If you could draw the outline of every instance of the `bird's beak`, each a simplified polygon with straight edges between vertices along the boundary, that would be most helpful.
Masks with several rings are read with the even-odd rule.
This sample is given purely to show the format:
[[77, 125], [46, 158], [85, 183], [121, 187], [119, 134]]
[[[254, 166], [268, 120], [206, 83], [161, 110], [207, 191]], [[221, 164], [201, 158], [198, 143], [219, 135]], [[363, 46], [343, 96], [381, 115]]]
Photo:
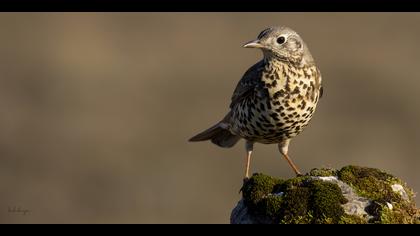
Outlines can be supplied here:
[[245, 48], [262, 48], [263, 46], [258, 39], [256, 40], [254, 40], [249, 42], [242, 46]]

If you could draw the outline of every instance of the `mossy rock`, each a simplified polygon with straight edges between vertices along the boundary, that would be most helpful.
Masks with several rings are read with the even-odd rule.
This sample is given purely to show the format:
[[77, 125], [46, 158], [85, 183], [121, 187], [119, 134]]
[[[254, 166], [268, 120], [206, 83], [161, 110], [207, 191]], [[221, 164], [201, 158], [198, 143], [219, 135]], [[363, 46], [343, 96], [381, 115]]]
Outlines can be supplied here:
[[262, 174], [255, 174], [249, 179], [244, 182], [242, 189], [242, 199], [232, 212], [231, 223], [254, 223], [287, 224], [364, 224], [371, 223], [382, 224], [405, 223], [420, 223], [420, 212], [416, 207], [414, 201], [414, 192], [404, 182], [392, 175], [378, 169], [354, 166], [346, 166], [338, 170], [328, 168], [314, 169], [305, 175], [286, 180], [276, 178]]

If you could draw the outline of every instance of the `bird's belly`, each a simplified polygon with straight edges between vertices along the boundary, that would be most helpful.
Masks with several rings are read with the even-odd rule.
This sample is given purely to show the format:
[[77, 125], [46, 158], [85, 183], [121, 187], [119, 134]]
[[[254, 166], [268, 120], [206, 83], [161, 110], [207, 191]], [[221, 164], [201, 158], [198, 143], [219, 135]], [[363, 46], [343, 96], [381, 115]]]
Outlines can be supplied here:
[[316, 103], [318, 99], [314, 100], [304, 98], [298, 99], [294, 97], [288, 98], [274, 98], [270, 96], [269, 98], [258, 100], [258, 102], [246, 101], [236, 106], [233, 112], [231, 126], [231, 132], [240, 136], [248, 140], [268, 144], [281, 142], [283, 140], [291, 138], [300, 133], [308, 124], [311, 119], [316, 107]]

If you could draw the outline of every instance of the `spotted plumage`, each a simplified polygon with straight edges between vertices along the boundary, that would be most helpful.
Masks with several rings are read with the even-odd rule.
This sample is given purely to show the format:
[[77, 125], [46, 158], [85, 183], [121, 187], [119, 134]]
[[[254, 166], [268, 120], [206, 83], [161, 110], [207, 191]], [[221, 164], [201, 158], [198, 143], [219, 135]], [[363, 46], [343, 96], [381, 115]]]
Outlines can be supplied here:
[[262, 49], [264, 58], [247, 70], [234, 91], [231, 99], [230, 110], [223, 120], [209, 129], [193, 137], [189, 141], [198, 141], [209, 140], [222, 147], [231, 147], [241, 138], [246, 140], [247, 159], [245, 176], [248, 177], [250, 159], [254, 143], [273, 144], [278, 144], [280, 152], [284, 155], [296, 174], [301, 174], [288, 155], [288, 147], [291, 139], [303, 131], [308, 124], [312, 117], [323, 91], [321, 75], [306, 45], [298, 34], [289, 28], [285, 27], [271, 27], [262, 31], [256, 40], [247, 43], [244, 47]]

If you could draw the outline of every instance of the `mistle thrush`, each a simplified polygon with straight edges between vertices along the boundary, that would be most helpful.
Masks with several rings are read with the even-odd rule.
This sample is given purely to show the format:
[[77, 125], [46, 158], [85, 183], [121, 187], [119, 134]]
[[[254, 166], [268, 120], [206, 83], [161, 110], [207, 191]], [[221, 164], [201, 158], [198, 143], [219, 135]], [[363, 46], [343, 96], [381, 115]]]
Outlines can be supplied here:
[[296, 32], [286, 27], [271, 27], [262, 31], [255, 40], [247, 43], [242, 47], [249, 48], [260, 48], [263, 53], [263, 59], [247, 70], [238, 84], [231, 99], [230, 110], [227, 114], [219, 123], [191, 138], [190, 141], [199, 141], [210, 140], [218, 146], [228, 148], [234, 146], [243, 137], [246, 141], [245, 145], [247, 154], [246, 159], [245, 178], [249, 177], [250, 161], [254, 143], [273, 144], [278, 144], [279, 151], [283, 155], [297, 175], [301, 174], [288, 155], [288, 147], [291, 139], [300, 133], [308, 124], [312, 117], [319, 99], [322, 95], [323, 89], [321, 82], [321, 75], [305, 43]]

